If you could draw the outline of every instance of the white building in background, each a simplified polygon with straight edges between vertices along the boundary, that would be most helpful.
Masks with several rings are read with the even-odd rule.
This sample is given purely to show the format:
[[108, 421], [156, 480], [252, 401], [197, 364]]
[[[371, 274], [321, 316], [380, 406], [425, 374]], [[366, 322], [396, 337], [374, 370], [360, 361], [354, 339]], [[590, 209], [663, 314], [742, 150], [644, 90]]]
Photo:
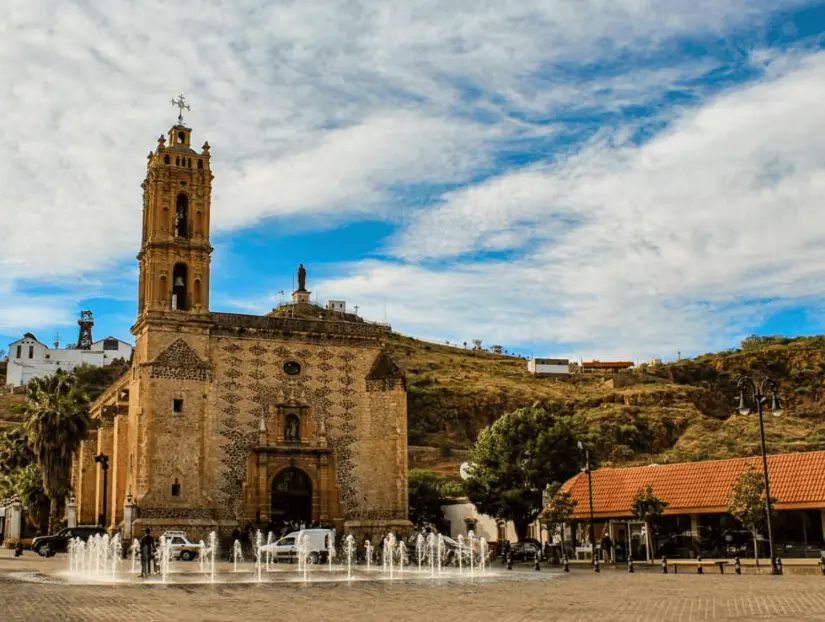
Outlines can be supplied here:
[[569, 359], [534, 358], [527, 361], [527, 366], [528, 372], [537, 376], [567, 375], [570, 373], [569, 366]]
[[34, 334], [28, 332], [20, 339], [11, 343], [9, 349], [6, 384], [12, 386], [24, 386], [33, 378], [49, 376], [59, 370], [70, 371], [83, 364], [100, 367], [105, 366], [118, 359], [130, 360], [133, 349], [132, 345], [111, 336], [99, 341], [92, 341], [92, 327], [94, 323], [91, 312], [84, 310], [79, 321], [80, 331], [78, 345], [60, 349], [57, 343], [51, 348], [39, 341]]

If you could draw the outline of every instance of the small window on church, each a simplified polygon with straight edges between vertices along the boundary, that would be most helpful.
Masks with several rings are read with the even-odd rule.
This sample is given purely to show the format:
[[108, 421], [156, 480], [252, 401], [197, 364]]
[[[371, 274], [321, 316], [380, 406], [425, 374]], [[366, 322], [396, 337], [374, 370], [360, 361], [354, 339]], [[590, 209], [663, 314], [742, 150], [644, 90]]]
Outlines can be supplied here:
[[180, 495], [181, 486], [177, 479], [175, 479], [175, 481], [172, 485], [171, 489], [171, 493], [173, 497], [179, 497]]
[[164, 159], [164, 163], [167, 165], [171, 164], [170, 163], [170, 159], [169, 155], [165, 155]]
[[16, 350], [16, 358], [22, 358], [22, 347], [21, 345], [17, 345]]
[[173, 402], [173, 409], [174, 413], [179, 414], [183, 413], [183, 399], [174, 399]]
[[290, 361], [285, 363], [283, 368], [285, 373], [289, 375], [296, 375], [300, 374], [301, 370], [301, 366], [298, 362], [294, 361]]
[[198, 160], [197, 164], [197, 168], [199, 169], [203, 169], [203, 162], [202, 160]]
[[178, 144], [184, 144], [185, 142], [185, 133], [181, 131], [181, 132], [178, 133]]
[[34, 346], [29, 345], [28, 356], [28, 358], [31, 359], [33, 358], [34, 352]]

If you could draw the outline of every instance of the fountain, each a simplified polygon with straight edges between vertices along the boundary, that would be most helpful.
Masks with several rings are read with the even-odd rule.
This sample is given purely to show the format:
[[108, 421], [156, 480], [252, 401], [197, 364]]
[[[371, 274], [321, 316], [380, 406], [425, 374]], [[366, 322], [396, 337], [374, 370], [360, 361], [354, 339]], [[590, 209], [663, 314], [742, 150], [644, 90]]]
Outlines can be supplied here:
[[416, 539], [416, 552], [418, 564], [418, 572], [421, 573], [422, 560], [425, 550], [426, 542], [423, 534], [419, 533]]
[[443, 539], [443, 537], [440, 533], [437, 538], [437, 565], [438, 575], [440, 576], [442, 572], [442, 560], [445, 555], [446, 546]]
[[437, 553], [437, 545], [436, 536], [433, 532], [427, 535], [427, 548], [428, 552], [427, 554], [430, 565], [430, 576], [435, 578], [435, 560]]
[[217, 538], [216, 532], [212, 531], [209, 535], [209, 553], [210, 559], [209, 570], [210, 582], [214, 583], [216, 576], [216, 566]]
[[474, 577], [474, 572], [475, 566], [474, 562], [475, 548], [475, 540], [474, 533], [471, 529], [468, 532], [469, 547], [469, 551], [470, 575]]
[[296, 549], [298, 561], [298, 571], [303, 574], [303, 580], [308, 582], [308, 575], [310, 562], [311, 548], [311, 543], [309, 535], [303, 532], [298, 539]]
[[345, 547], [347, 562], [347, 578], [350, 579], [352, 578], [352, 560], [355, 550], [355, 541], [353, 536], [350, 533], [345, 540]]
[[397, 547], [399, 562], [399, 578], [403, 575], [404, 564], [407, 558], [407, 554], [406, 545], [402, 539], [400, 539]]
[[371, 544], [370, 540], [367, 539], [365, 542], [365, 549], [366, 569], [369, 573], [371, 566], [373, 551], [373, 547]]
[[[360, 566], [355, 536], [348, 534], [338, 544], [331, 538], [326, 543], [327, 550], [319, 563], [318, 552], [308, 533], [301, 534], [296, 543], [297, 563], [297, 579], [305, 582], [368, 579], [376, 580], [455, 578], [475, 578], [489, 573], [489, 546], [486, 539], [470, 532], [456, 537], [458, 547], [448, 538], [437, 533], [419, 534], [408, 542], [388, 532], [379, 546], [373, 546], [369, 539], [364, 541], [366, 566]], [[247, 573], [240, 541], [232, 541], [230, 560], [234, 563], [220, 574], [216, 572], [218, 549], [217, 534], [211, 531], [207, 540], [199, 543], [199, 564], [190, 570], [185, 564], [172, 570], [173, 553], [172, 540], [165, 536], [161, 537], [155, 550], [154, 574], [159, 575], [156, 580], [163, 583], [187, 582], [202, 576], [204, 581], [213, 583], [238, 580], [258, 583], [296, 580], [295, 566], [280, 569], [272, 575], [263, 574], [275, 553], [265, 545], [263, 531], [256, 531], [254, 541], [254, 571]], [[124, 560], [124, 544], [119, 535], [99, 535], [84, 541], [75, 538], [68, 543], [68, 569], [70, 574], [82, 579], [110, 583], [132, 580], [140, 570], [141, 542], [135, 538], [128, 547], [132, 563]], [[326, 564], [327, 571], [312, 577], [312, 564]], [[276, 539], [273, 534], [266, 534], [270, 546]], [[455, 564], [456, 570], [445, 566]], [[346, 564], [346, 580], [343, 572]]]
[[266, 559], [266, 571], [269, 572], [271, 571], [272, 552], [270, 548], [273, 542], [273, 536], [272, 532], [268, 532], [267, 538]]
[[389, 568], [389, 574], [391, 581], [393, 578], [393, 573], [394, 569], [393, 560], [393, 552], [394, 554], [396, 540], [394, 534], [390, 533], [384, 538], [382, 554], [383, 568], [385, 573]]
[[242, 563], [244, 559], [242, 551], [242, 546], [239, 540], [235, 540], [233, 546], [232, 552], [233, 572], [238, 572], [238, 566], [237, 568], [238, 561]]
[[167, 578], [170, 571], [171, 551], [171, 539], [167, 539], [165, 536], [161, 536], [160, 541], [160, 546], [158, 550], [160, 557], [160, 564], [159, 564], [162, 581], [163, 583], [167, 583]]
[[139, 540], [135, 537], [130, 548], [131, 558], [131, 573], [134, 574], [139, 572], [138, 567], [140, 560], [140, 544]]
[[256, 533], [255, 554], [256, 559], [255, 564], [256, 579], [259, 583], [262, 579], [261, 572], [262, 574], [262, 553], [263, 539], [262, 532], [258, 529]]
[[114, 581], [117, 577], [117, 571], [120, 560], [122, 556], [122, 543], [120, 534], [116, 534], [113, 538], [111, 542], [111, 579]]
[[206, 556], [208, 553], [204, 540], [200, 540], [199, 545], [199, 553], [198, 557], [199, 565], [199, 572], [204, 575], [205, 572], [206, 560]]

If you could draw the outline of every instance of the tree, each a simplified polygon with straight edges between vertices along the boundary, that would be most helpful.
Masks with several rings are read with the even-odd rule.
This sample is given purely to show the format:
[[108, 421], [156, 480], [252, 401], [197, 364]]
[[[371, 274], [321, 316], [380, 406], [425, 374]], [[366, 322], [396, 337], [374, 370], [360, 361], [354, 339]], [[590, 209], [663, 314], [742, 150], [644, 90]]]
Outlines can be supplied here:
[[76, 383], [79, 390], [84, 393], [90, 402], [95, 400], [119, 378], [130, 369], [129, 363], [121, 358], [113, 360], [110, 364], [101, 367], [84, 364], [76, 367], [72, 373], [76, 379]]
[[668, 507], [669, 503], [659, 498], [654, 494], [652, 486], [648, 485], [646, 489], [638, 491], [631, 503], [631, 510], [633, 517], [645, 523], [646, 545], [648, 553], [652, 552], [655, 558], [655, 550], [652, 550], [650, 532], [655, 521], [664, 514], [664, 510]]
[[42, 472], [42, 484], [50, 500], [48, 531], [52, 533], [56, 524], [59, 504], [70, 489], [72, 458], [81, 441], [85, 439], [90, 422], [87, 396], [77, 388], [76, 377], [65, 372], [58, 372], [46, 377], [33, 379], [27, 386], [25, 407], [26, 411], [24, 427], [30, 444]]
[[32, 463], [26, 466], [18, 468], [12, 471], [0, 473], [0, 498], [7, 497], [15, 497], [21, 501], [29, 521], [40, 533], [47, 529], [50, 502], [42, 485], [42, 473], [37, 463]]
[[418, 528], [430, 527], [440, 530], [444, 522], [443, 512], [441, 508], [441, 501], [440, 478], [431, 471], [412, 469], [408, 474], [409, 520]]
[[42, 486], [42, 474], [22, 428], [14, 427], [0, 433], [0, 498], [9, 497], [17, 497], [23, 504], [30, 522], [40, 531], [46, 529], [49, 507], [49, 503]]
[[[758, 567], [759, 563], [758, 538], [761, 529], [766, 520], [766, 498], [764, 476], [749, 464], [746, 469], [737, 479], [734, 483], [728, 503], [728, 513], [738, 520], [751, 534], [753, 538], [755, 559]], [[773, 506], [776, 502], [776, 498], [771, 498]]]
[[549, 498], [549, 502], [545, 507], [540, 517], [541, 522], [545, 525], [548, 532], [551, 536], [560, 528], [562, 536], [562, 548], [564, 548], [564, 528], [566, 523], [573, 514], [577, 501], [573, 500], [568, 492], [563, 491], [558, 483], [550, 486], [547, 492]]
[[36, 458], [29, 445], [28, 440], [22, 427], [15, 426], [0, 432], [0, 473], [9, 473], [19, 468], [23, 468], [35, 462]]
[[470, 458], [471, 465], [470, 476], [465, 482], [465, 488], [470, 499], [481, 512], [502, 520], [512, 520], [520, 541], [526, 537], [529, 524], [534, 521], [542, 510], [542, 493], [546, 486], [565, 481], [577, 472], [579, 457], [570, 410], [564, 405], [555, 403], [549, 405], [547, 410], [539, 408], [525, 408], [505, 414], [490, 426], [481, 431]]

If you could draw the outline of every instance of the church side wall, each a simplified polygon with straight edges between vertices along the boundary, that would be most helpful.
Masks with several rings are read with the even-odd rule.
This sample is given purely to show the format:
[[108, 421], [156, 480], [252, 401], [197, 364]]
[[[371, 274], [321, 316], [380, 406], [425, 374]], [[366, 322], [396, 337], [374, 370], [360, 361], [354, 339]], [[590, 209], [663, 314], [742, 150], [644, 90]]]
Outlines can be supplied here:
[[407, 411], [406, 394], [400, 382], [368, 382], [370, 390], [367, 394], [368, 407], [362, 427], [364, 434], [357, 446], [358, 452], [356, 474], [365, 485], [368, 508], [362, 515], [362, 519], [375, 520], [406, 519], [408, 515], [407, 472]]

